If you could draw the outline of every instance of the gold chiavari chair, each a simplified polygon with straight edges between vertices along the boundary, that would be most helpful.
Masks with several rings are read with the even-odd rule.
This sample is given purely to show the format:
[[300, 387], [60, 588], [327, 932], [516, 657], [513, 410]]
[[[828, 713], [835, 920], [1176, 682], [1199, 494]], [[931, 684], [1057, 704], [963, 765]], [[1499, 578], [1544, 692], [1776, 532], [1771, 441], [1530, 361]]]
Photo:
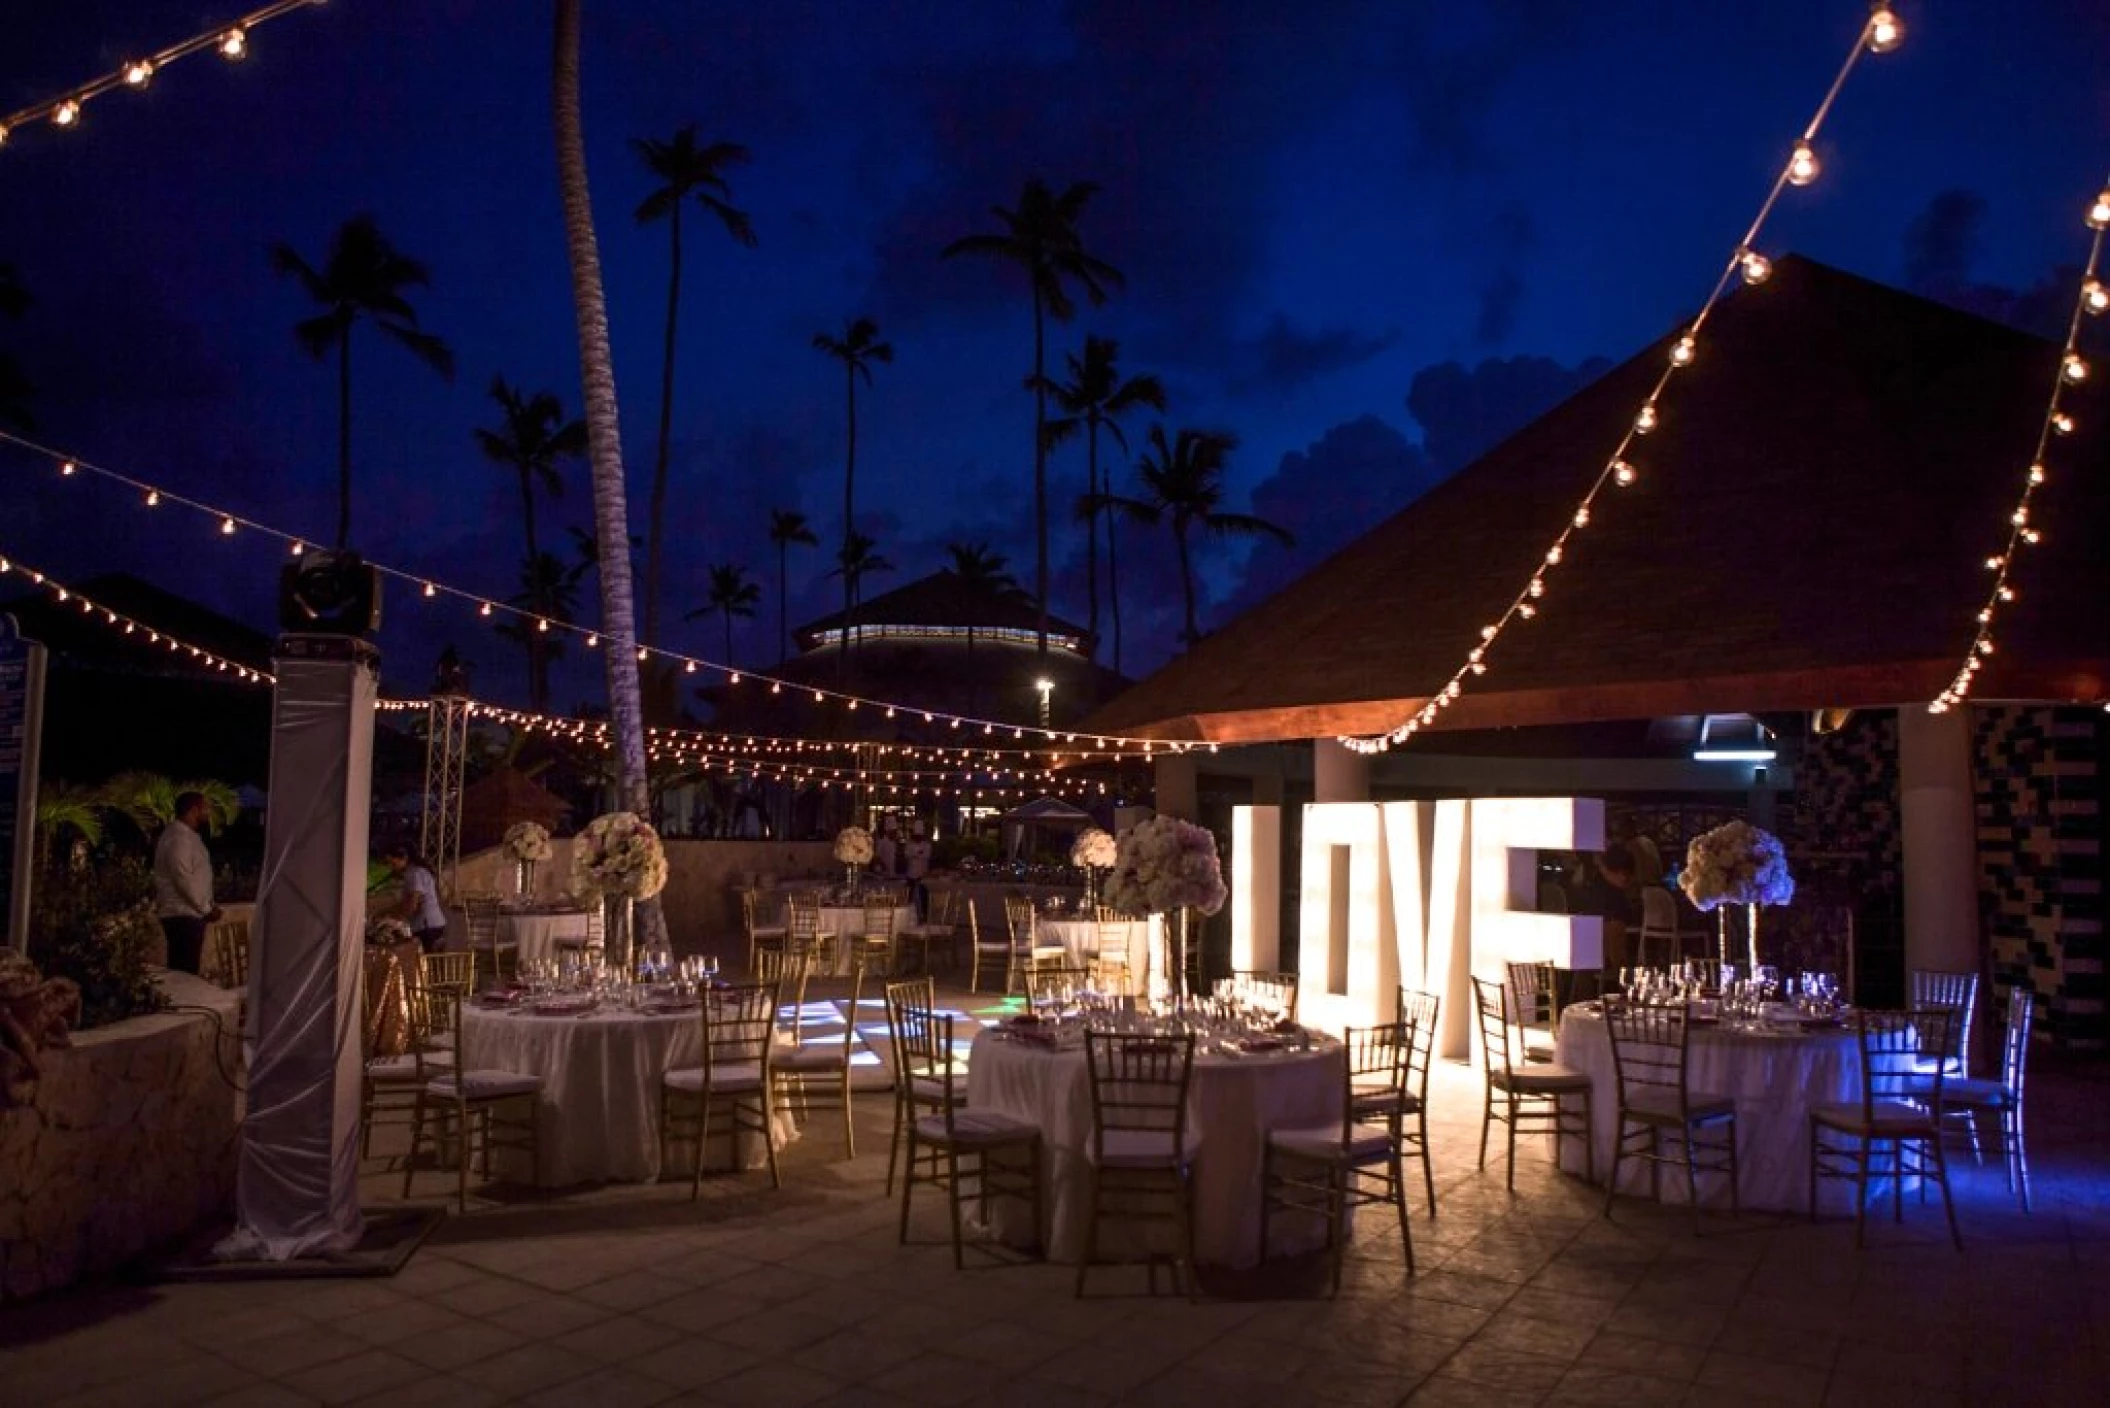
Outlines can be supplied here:
[[[1688, 1078], [1690, 1028], [1684, 1007], [1643, 1007], [1609, 994], [1602, 1003], [1614, 1061], [1617, 1107], [1612, 1165], [1606, 1188], [1604, 1215], [1610, 1217], [1616, 1195], [1620, 1166], [1626, 1158], [1644, 1158], [1650, 1165], [1652, 1198], [1661, 1201], [1660, 1174], [1666, 1162], [1683, 1167], [1696, 1232], [1699, 1226], [1698, 1174], [1705, 1172], [1727, 1175], [1731, 1212], [1738, 1211], [1736, 1110], [1733, 1098], [1693, 1091]], [[1677, 1155], [1664, 1155], [1661, 1147], [1666, 1133], [1678, 1143]]]
[[964, 1074], [953, 1060], [955, 1018], [910, 1001], [899, 1008], [894, 1035], [911, 1067], [929, 1071], [931, 1113], [918, 1115], [908, 1123], [899, 1241], [907, 1243], [914, 1186], [922, 1182], [942, 1187], [947, 1193], [953, 1255], [956, 1270], [964, 1266], [961, 1205], [963, 1190], [973, 1189], [985, 1205], [991, 1196], [1019, 1196], [1031, 1199], [1036, 1229], [1041, 1225], [1042, 1202], [1041, 1157], [1042, 1132], [1038, 1124], [997, 1110], [967, 1107], [964, 1090], [956, 1084]]
[[743, 927], [748, 943], [747, 970], [751, 975], [757, 973], [756, 958], [758, 948], [766, 945], [782, 947], [788, 936], [789, 928], [787, 923], [764, 923], [762, 917], [763, 897], [755, 891], [743, 889], [740, 893]]
[[[841, 1040], [830, 1037], [807, 1043], [799, 1039], [800, 1022], [794, 1017], [793, 1044], [780, 1050], [771, 1069], [786, 1100], [795, 1100], [802, 1112], [838, 1105], [843, 1115], [844, 1158], [855, 1158], [852, 1062], [856, 1041], [857, 1018], [864, 984], [863, 969], [853, 969]], [[806, 983], [800, 979], [799, 1002], [802, 1007]]]
[[890, 1060], [894, 1069], [895, 1115], [891, 1137], [885, 1194], [890, 1196], [896, 1163], [909, 1127], [927, 1113], [940, 1111], [947, 1101], [966, 1098], [964, 1087], [954, 1085], [948, 1077], [960, 1063], [951, 1048], [945, 1048], [941, 1062], [903, 1040], [904, 1014], [910, 1007], [927, 1011], [935, 1009], [935, 983], [928, 974], [915, 979], [888, 983], [883, 990], [888, 1023]]
[[219, 986], [230, 989], [245, 989], [248, 981], [251, 932], [251, 922], [247, 919], [221, 920], [209, 927], [207, 936]]
[[860, 971], [869, 971], [888, 977], [895, 975], [897, 959], [897, 943], [895, 931], [898, 909], [891, 894], [886, 894], [877, 902], [868, 902], [863, 907], [861, 927], [853, 942], [851, 958], [853, 968]]
[[[763, 1141], [772, 1188], [781, 1186], [771, 1122], [775, 1089], [772, 1072], [775, 1049], [774, 1033], [780, 990], [772, 983], [756, 983], [713, 990], [700, 1002], [703, 1039], [703, 1065], [669, 1071], [663, 1078], [661, 1127], [662, 1167], [668, 1143], [693, 1139], [697, 1147], [692, 1177], [692, 1201], [700, 1196], [706, 1146], [713, 1132], [713, 1114], [724, 1116], [718, 1130], [727, 1136], [732, 1167], [740, 1166], [740, 1135], [755, 1134]], [[693, 1117], [682, 1107], [694, 1102]]]
[[[1176, 1290], [1183, 1279], [1192, 1295], [1193, 1225], [1191, 1207], [1191, 1167], [1200, 1147], [1188, 1124], [1188, 1095], [1191, 1084], [1195, 1041], [1194, 1035], [1167, 1036], [1087, 1031], [1085, 1041], [1094, 1128], [1086, 1152], [1090, 1178], [1086, 1247], [1078, 1267], [1075, 1290], [1082, 1297], [1089, 1269], [1096, 1260], [1102, 1223], [1170, 1223], [1176, 1236], [1173, 1269]], [[1149, 1260], [1150, 1289], [1154, 1292], [1157, 1258]]]
[[[447, 1120], [458, 1139], [458, 1208], [465, 1214], [470, 1162], [479, 1155], [484, 1181], [493, 1177], [492, 1155], [495, 1150], [514, 1149], [528, 1153], [532, 1165], [538, 1158], [536, 1116], [544, 1081], [540, 1075], [476, 1068], [464, 1049], [460, 994], [415, 983], [410, 987], [413, 1010], [423, 1006], [425, 1015], [412, 1019], [425, 1038], [412, 1049], [421, 1074], [432, 1077], [419, 1082], [413, 1111], [411, 1145], [404, 1169], [403, 1197], [408, 1200], [428, 1121]], [[450, 1058], [429, 1069], [428, 1045]], [[442, 1141], [434, 1135], [435, 1152]]]
[[[1594, 1141], [1592, 1133], [1590, 1076], [1550, 1063], [1524, 1063], [1517, 1060], [1511, 1018], [1507, 1003], [1509, 987], [1474, 977], [1473, 982], [1481, 1038], [1486, 1083], [1479, 1165], [1485, 1167], [1488, 1137], [1493, 1122], [1503, 1122], [1507, 1131], [1507, 1186], [1513, 1193], [1517, 1133], [1522, 1125], [1553, 1132], [1558, 1142], [1569, 1137], [1581, 1139], [1585, 1152], [1586, 1177], [1594, 1183]], [[1580, 1116], [1569, 1113], [1566, 1102], [1569, 1096], [1580, 1097]]]
[[470, 896], [464, 900], [464, 909], [468, 932], [468, 951], [476, 956], [480, 982], [487, 974], [491, 980], [503, 983], [512, 976], [516, 967], [517, 946], [500, 941], [500, 901], [494, 896]]
[[795, 895], [787, 901], [787, 932], [786, 945], [793, 950], [811, 954], [816, 971], [834, 973], [838, 966], [838, 935], [824, 923], [821, 905], [817, 897], [810, 895]]
[[1133, 926], [1125, 921], [1099, 920], [1096, 924], [1095, 943], [1090, 968], [1090, 984], [1097, 991], [1127, 995], [1132, 989], [1134, 970], [1131, 942]]

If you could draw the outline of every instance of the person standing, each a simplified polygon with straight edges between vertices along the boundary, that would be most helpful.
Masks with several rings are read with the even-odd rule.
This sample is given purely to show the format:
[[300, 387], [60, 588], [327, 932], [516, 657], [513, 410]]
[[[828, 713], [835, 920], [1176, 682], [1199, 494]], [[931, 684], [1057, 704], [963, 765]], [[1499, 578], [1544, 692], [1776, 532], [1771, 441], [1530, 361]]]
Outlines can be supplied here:
[[206, 926], [221, 919], [222, 910], [213, 903], [211, 861], [201, 835], [210, 817], [207, 801], [201, 793], [189, 790], [176, 797], [174, 818], [166, 825], [156, 843], [153, 871], [154, 905], [167, 939], [167, 967], [195, 974], [200, 971]]
[[932, 844], [926, 834], [923, 821], [919, 819], [912, 824], [912, 833], [904, 848], [905, 873], [911, 885], [912, 897], [918, 923], [926, 922], [929, 912], [929, 894], [926, 882], [932, 855]]
[[440, 903], [435, 875], [421, 856], [406, 844], [398, 843], [385, 852], [385, 861], [400, 879], [404, 893], [396, 914], [405, 921], [425, 952], [435, 952], [445, 939], [447, 924], [444, 910]]

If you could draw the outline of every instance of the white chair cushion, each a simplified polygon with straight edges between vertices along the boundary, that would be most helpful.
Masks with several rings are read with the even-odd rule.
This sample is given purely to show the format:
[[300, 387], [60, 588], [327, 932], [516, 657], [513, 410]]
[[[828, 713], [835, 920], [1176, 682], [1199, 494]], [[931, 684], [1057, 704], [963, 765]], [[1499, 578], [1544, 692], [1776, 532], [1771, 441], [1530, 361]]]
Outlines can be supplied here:
[[[946, 1084], [941, 1078], [930, 1076], [912, 1076], [910, 1082], [911, 1099], [928, 1104], [943, 1104], [946, 1099]], [[962, 1070], [954, 1078], [951, 1100], [953, 1104], [965, 1104], [966, 1095], [962, 1080], [965, 1074]]]
[[965, 1145], [989, 1145], [1013, 1142], [1040, 1137], [1038, 1124], [993, 1109], [983, 1108], [962, 1108], [954, 1111], [952, 1130], [948, 1133], [944, 1115], [931, 1115], [918, 1118], [915, 1127], [918, 1141], [927, 1143]]
[[1175, 1151], [1170, 1130], [1123, 1130], [1105, 1131], [1103, 1153], [1096, 1139], [1086, 1146], [1087, 1158], [1111, 1168], [1172, 1168], [1191, 1162], [1199, 1148], [1199, 1137], [1191, 1130], [1187, 1130], [1183, 1149]]
[[709, 1089], [714, 1093], [738, 1093], [759, 1090], [762, 1084], [762, 1068], [759, 1062], [716, 1064], [708, 1072], [702, 1067], [686, 1068], [669, 1071], [664, 1078], [664, 1085], [669, 1089], [691, 1093], [701, 1093], [705, 1090], [707, 1073], [709, 1078]]
[[785, 1048], [773, 1057], [775, 1069], [790, 1072], [832, 1071], [847, 1066], [847, 1051], [841, 1039], [826, 1039], [794, 1048]]
[[1328, 1161], [1345, 1157], [1348, 1162], [1360, 1163], [1386, 1157], [1391, 1147], [1389, 1128], [1380, 1125], [1358, 1124], [1351, 1127], [1345, 1147], [1339, 1125], [1274, 1130], [1269, 1133], [1268, 1142], [1272, 1148], [1298, 1157]]
[[1810, 1113], [1818, 1123], [1831, 1128], [1883, 1138], [1935, 1134], [1936, 1126], [1933, 1116], [1921, 1107], [1893, 1101], [1875, 1101], [1872, 1107], [1872, 1119], [1865, 1117], [1861, 1103], [1827, 1103], [1812, 1106]]
[[458, 1085], [463, 1098], [471, 1101], [495, 1099], [540, 1093], [544, 1083], [541, 1076], [522, 1073], [473, 1069], [464, 1076], [446, 1076], [427, 1083], [426, 1093], [450, 1100], [456, 1098]]
[[416, 1058], [410, 1054], [380, 1058], [367, 1062], [366, 1069], [368, 1078], [378, 1083], [393, 1083], [414, 1082], [425, 1077], [435, 1075], [453, 1064], [452, 1052], [425, 1053], [422, 1071]]
[[1990, 1079], [1949, 1077], [1942, 1082], [1942, 1095], [1944, 1103], [1982, 1108], [2001, 1108], [2010, 1102], [2009, 1092], [1999, 1081]]

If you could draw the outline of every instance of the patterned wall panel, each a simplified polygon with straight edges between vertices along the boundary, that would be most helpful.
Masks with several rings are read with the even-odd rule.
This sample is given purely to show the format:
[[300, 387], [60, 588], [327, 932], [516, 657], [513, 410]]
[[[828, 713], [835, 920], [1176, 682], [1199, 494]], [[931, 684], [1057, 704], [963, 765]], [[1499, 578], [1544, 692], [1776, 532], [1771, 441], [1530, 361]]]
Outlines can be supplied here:
[[2106, 1024], [2102, 890], [2104, 866], [2101, 751], [2104, 715], [2096, 709], [2001, 706], [1974, 708], [1975, 788], [1981, 921], [1988, 943], [1992, 981], [2001, 988], [2026, 983], [2037, 996], [2041, 1023], [2055, 1041], [2071, 1047], [2101, 1048], [2110, 1034]]
[[1857, 711], [1835, 732], [1810, 737], [1796, 766], [1797, 792], [1780, 814], [1781, 831], [1798, 884], [1797, 905], [1851, 914], [1857, 952], [1857, 1001], [1887, 1006], [1901, 1001], [1903, 984], [1902, 905], [1902, 834], [1899, 803], [1897, 726], [1895, 714], [1889, 710]]

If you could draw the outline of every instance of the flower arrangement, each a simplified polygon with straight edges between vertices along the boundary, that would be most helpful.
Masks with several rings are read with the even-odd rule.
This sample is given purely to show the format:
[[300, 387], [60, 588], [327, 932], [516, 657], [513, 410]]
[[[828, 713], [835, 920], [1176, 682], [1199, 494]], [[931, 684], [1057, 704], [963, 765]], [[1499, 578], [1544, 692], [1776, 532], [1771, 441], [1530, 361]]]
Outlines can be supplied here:
[[1116, 864], [1118, 848], [1115, 839], [1103, 829], [1091, 827], [1082, 831], [1073, 843], [1069, 855], [1071, 865], [1080, 868], [1100, 870], [1110, 869]]
[[1172, 817], [1159, 816], [1133, 826], [1120, 838], [1105, 889], [1105, 901], [1114, 908], [1133, 914], [1165, 913], [1191, 908], [1214, 915], [1228, 898], [1213, 834], [1201, 826]]
[[846, 865], [859, 867], [869, 864], [874, 856], [874, 842], [870, 831], [861, 826], [851, 825], [843, 828], [835, 838], [834, 853], [836, 860]]
[[1771, 833], [1737, 819], [1693, 838], [1689, 845], [1685, 865], [1679, 879], [1680, 887], [1699, 910], [1710, 911], [1725, 904], [1782, 905], [1791, 902], [1795, 889], [1781, 842]]
[[414, 936], [407, 922], [399, 916], [384, 916], [369, 920], [365, 929], [365, 942], [370, 945], [391, 946], [411, 941]]
[[553, 854], [548, 829], [536, 822], [529, 820], [514, 823], [504, 834], [502, 847], [506, 855], [515, 861], [540, 862], [549, 860]]
[[667, 882], [668, 868], [663, 847], [655, 830], [635, 814], [627, 811], [605, 814], [593, 820], [579, 836], [573, 848], [572, 887], [575, 893], [588, 899], [609, 896], [643, 900], [658, 895]]

